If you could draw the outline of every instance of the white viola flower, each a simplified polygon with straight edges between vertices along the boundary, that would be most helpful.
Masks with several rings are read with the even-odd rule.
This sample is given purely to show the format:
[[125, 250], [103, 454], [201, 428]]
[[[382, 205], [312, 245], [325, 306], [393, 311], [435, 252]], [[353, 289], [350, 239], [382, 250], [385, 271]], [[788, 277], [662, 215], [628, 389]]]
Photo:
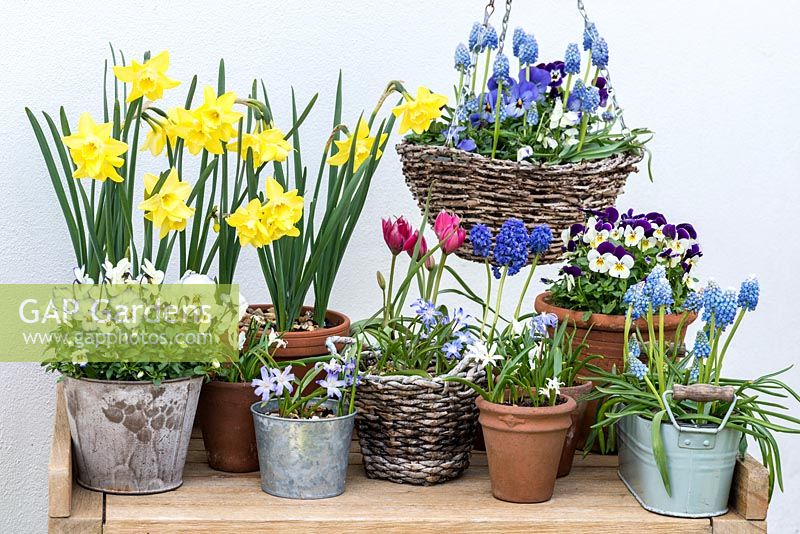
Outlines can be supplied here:
[[583, 235], [582, 239], [584, 243], [588, 244], [592, 242], [593, 238], [596, 233], [595, 227], [597, 223], [596, 218], [593, 216], [588, 219], [588, 220], [585, 226], [586, 229]]
[[610, 238], [616, 241], [620, 241], [621, 240], [623, 236], [623, 232], [622, 228], [618, 227], [614, 227], [611, 231], [609, 235]]
[[698, 280], [692, 276], [688, 273], [685, 273], [682, 278], [683, 283], [688, 289], [692, 290], [696, 290], [698, 285]]
[[215, 358], [213, 358], [211, 363], [213, 368], [220, 368], [221, 366], [220, 362]]
[[614, 255], [610, 253], [604, 254], [604, 259], [609, 263], [608, 274], [612, 277], [622, 279], [627, 279], [630, 275], [630, 269], [634, 266], [634, 261], [633, 257], [627, 254], [623, 255], [622, 258], [618, 258]]
[[652, 236], [655, 240], [660, 242], [664, 240], [665, 236], [663, 232], [663, 226], [653, 225], [653, 232]]
[[561, 239], [564, 246], [565, 247], [567, 246], [572, 239], [571, 232], [572, 231], [568, 228], [565, 229], [561, 231]]
[[114, 266], [107, 258], [103, 264], [103, 268], [105, 275], [106, 282], [112, 284], [123, 284], [131, 278], [130, 269], [131, 265], [128, 258], [123, 258]]
[[561, 101], [557, 100], [556, 101], [551, 112], [549, 124], [549, 129], [554, 130], [560, 127], [562, 118], [564, 114], [563, 109], [563, 105]]
[[609, 271], [610, 263], [606, 256], [610, 256], [615, 259], [617, 258], [610, 254], [601, 255], [596, 249], [591, 249], [586, 256], [589, 263], [589, 267], [592, 272], [605, 273]]
[[567, 291], [570, 292], [574, 289], [575, 285], [575, 278], [573, 275], [564, 273], [566, 274], [563, 277], [566, 283]]
[[76, 266], [73, 270], [74, 277], [75, 283], [80, 284], [94, 284], [94, 280], [90, 277], [85, 275], [85, 266]]
[[532, 147], [526, 145], [519, 148], [517, 152], [517, 162], [520, 162], [532, 156], [533, 156], [533, 151]]
[[160, 285], [163, 281], [165, 276], [163, 271], [157, 269], [149, 259], [144, 259], [141, 268], [142, 274], [140, 277], [139, 281], [157, 285]]
[[556, 149], [558, 146], [558, 142], [553, 138], [548, 136], [544, 138], [542, 142], [545, 147], [552, 149]]
[[640, 241], [639, 246], [642, 251], [645, 251], [656, 246], [657, 242], [655, 238], [651, 236], [645, 238]]
[[243, 350], [247, 337], [246, 333], [244, 331], [240, 331], [239, 333], [238, 340], [238, 350], [241, 351]]
[[633, 247], [638, 245], [644, 237], [645, 230], [641, 226], [633, 227], [629, 225], [625, 228], [624, 237], [624, 242], [625, 246], [629, 247]]
[[560, 120], [560, 127], [563, 128], [576, 125], [580, 120], [580, 115], [576, 112], [569, 111], [571, 112], [564, 113]]
[[481, 340], [476, 340], [474, 343], [468, 346], [465, 356], [474, 360], [479, 363], [482, 367], [486, 367], [491, 364], [492, 365], [503, 360], [502, 356], [496, 353], [496, 344], [489, 347]]
[[674, 254], [683, 255], [686, 251], [690, 245], [687, 243], [688, 239], [672, 239], [668, 244], [668, 248], [670, 248]]

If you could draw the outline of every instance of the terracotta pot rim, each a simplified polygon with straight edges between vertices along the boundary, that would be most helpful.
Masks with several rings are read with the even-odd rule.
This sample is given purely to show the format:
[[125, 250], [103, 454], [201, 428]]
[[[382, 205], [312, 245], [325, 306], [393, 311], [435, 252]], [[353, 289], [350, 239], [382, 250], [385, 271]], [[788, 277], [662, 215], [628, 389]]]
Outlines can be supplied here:
[[566, 402], [553, 406], [533, 407], [513, 406], [495, 403], [486, 400], [479, 396], [476, 399], [476, 403], [481, 412], [485, 411], [494, 415], [513, 415], [532, 418], [556, 416], [572, 413], [577, 407], [577, 402], [570, 396], [562, 395], [567, 399]]
[[[349, 331], [350, 323], [350, 318], [343, 313], [329, 308], [326, 312], [326, 319], [332, 317], [339, 321], [332, 326], [320, 328], [312, 331], [294, 331], [284, 332], [281, 336], [285, 339], [297, 338], [304, 337], [308, 338], [317, 337], [324, 337], [326, 338], [330, 336], [329, 332], [345, 329]], [[249, 304], [249, 307], [261, 309], [265, 311], [273, 306], [270, 302], [265, 304]], [[313, 306], [303, 306], [300, 312], [313, 309]]]
[[[591, 312], [588, 320], [584, 321], [583, 317], [588, 311], [563, 308], [550, 303], [550, 291], [545, 291], [535, 298], [534, 307], [537, 312], [546, 312], [553, 313], [561, 320], [567, 319], [575, 323], [577, 327], [587, 329], [592, 326], [592, 330], [622, 332], [625, 328], [625, 315], [611, 315]], [[665, 328], [669, 329], [677, 327], [683, 317], [688, 316], [685, 325], [691, 324], [697, 317], [696, 312], [685, 312], [678, 314], [671, 314], [665, 315]], [[644, 319], [638, 319], [632, 323], [642, 328], [646, 328], [646, 323]]]
[[593, 383], [590, 381], [582, 381], [572, 386], [563, 386], [560, 388], [562, 396], [563, 395], [571, 396], [569, 392], [574, 392], [579, 393], [585, 390], [591, 390], [593, 387]]
[[213, 379], [203, 383], [203, 387], [213, 385], [213, 387], [230, 388], [230, 389], [237, 388], [252, 387], [250, 381], [242, 382], [231, 382], [223, 380], [217, 380]]
[[327, 422], [332, 422], [344, 420], [350, 418], [354, 418], [358, 410], [356, 409], [353, 413], [341, 416], [315, 419], [302, 419], [286, 418], [264, 413], [256, 407], [261, 405], [264, 401], [257, 401], [250, 406], [251, 413], [260, 417], [277, 420], [301, 424], [307, 424], [305, 423], [313, 424]]
[[[139, 386], [154, 385], [152, 380], [144, 381], [132, 381], [110, 380], [87, 378], [84, 377], [80, 378], [73, 377], [62, 373], [62, 378], [77, 381], [93, 383], [99, 383], [115, 385], [122, 385]], [[183, 377], [165, 380], [161, 380], [161, 384], [170, 384], [204, 378], [203, 376], [186, 376], [188, 377]]]

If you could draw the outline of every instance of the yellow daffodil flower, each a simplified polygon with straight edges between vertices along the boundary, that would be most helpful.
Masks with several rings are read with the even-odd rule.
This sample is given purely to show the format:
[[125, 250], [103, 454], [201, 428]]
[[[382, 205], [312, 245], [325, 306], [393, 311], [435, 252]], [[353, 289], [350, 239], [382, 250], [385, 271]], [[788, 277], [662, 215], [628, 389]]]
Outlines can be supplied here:
[[127, 151], [127, 144], [111, 137], [113, 127], [112, 123], [96, 124], [89, 113], [84, 113], [79, 120], [77, 132], [63, 138], [64, 145], [68, 147], [72, 158], [77, 167], [73, 173], [73, 178], [82, 178], [86, 177], [98, 180], [102, 182], [108, 178], [116, 182], [122, 182], [123, 178], [115, 169], [124, 165], [124, 158], [118, 157]]
[[267, 245], [273, 241], [273, 236], [267, 227], [262, 221], [262, 212], [263, 208], [259, 199], [253, 199], [245, 206], [240, 206], [233, 214], [229, 215], [226, 219], [227, 224], [236, 229], [242, 247], [249, 245], [258, 248]]
[[[204, 90], [204, 102], [196, 111], [206, 133], [219, 141], [226, 142], [235, 137], [237, 132], [234, 126], [242, 117], [241, 113], [233, 111], [233, 106], [236, 100], [236, 95], [232, 92], [227, 92], [217, 97], [216, 92], [212, 87], [206, 86]], [[221, 147], [219, 152], [214, 153], [221, 153]]]
[[149, 150], [153, 156], [158, 156], [163, 150], [167, 143], [174, 148], [176, 144], [177, 136], [175, 128], [177, 121], [177, 108], [173, 108], [167, 111], [167, 119], [157, 124], [150, 124], [151, 128], [148, 132], [144, 143], [140, 149], [141, 152]]
[[274, 227], [272, 234], [278, 236], [276, 239], [284, 236], [295, 237], [299, 236], [299, 231], [294, 225], [303, 217], [304, 198], [298, 195], [296, 189], [285, 191], [278, 181], [272, 177], [268, 177], [265, 186], [267, 202], [262, 211], [262, 219], [268, 227]]
[[169, 65], [169, 51], [163, 51], [142, 64], [133, 60], [130, 66], [114, 66], [113, 71], [117, 79], [123, 82], [133, 84], [126, 102], [131, 102], [143, 96], [152, 101], [162, 98], [164, 90], [177, 87], [181, 83], [165, 75]]
[[[258, 166], [271, 161], [276, 161], [281, 162], [285, 161], [289, 153], [292, 149], [290, 144], [284, 139], [285, 135], [283, 131], [277, 128], [270, 128], [254, 134], [242, 134], [242, 149], [239, 153], [244, 161], [247, 157], [248, 150], [252, 151], [254, 164]], [[230, 151], [238, 151], [238, 141], [230, 141], [227, 146]]]
[[393, 113], [396, 117], [401, 117], [398, 133], [403, 134], [410, 129], [419, 134], [425, 132], [430, 126], [433, 121], [442, 115], [442, 107], [446, 105], [448, 101], [447, 96], [439, 94], [433, 93], [428, 89], [424, 87], [418, 87], [416, 98], [412, 99], [406, 93], [406, 102], [392, 109]]
[[[214, 153], [221, 153], [222, 151], [220, 144], [214, 142], [213, 138], [209, 135], [203, 126], [202, 122], [196, 113], [190, 110], [179, 108], [177, 110], [177, 121], [174, 129], [176, 134], [184, 140], [186, 148], [192, 155], [196, 155], [204, 148]], [[213, 151], [218, 149], [218, 152]]]
[[[354, 173], [370, 155], [376, 139], [369, 136], [369, 124], [362, 118], [360, 121], [355, 133], [344, 140], [334, 141], [339, 151], [334, 155], [328, 158], [327, 162], [331, 165], [338, 166], [345, 164], [349, 161], [350, 153], [354, 140], [356, 144], [354, 155]], [[379, 143], [379, 145], [384, 143], [389, 134], [382, 134]], [[378, 149], [375, 157], [380, 158], [382, 154], [382, 150]]]
[[195, 209], [187, 206], [186, 202], [191, 192], [191, 186], [186, 182], [180, 182], [176, 168], [172, 168], [158, 192], [152, 193], [160, 178], [158, 175], [148, 173], [144, 174], [145, 192], [145, 201], [139, 204], [138, 209], [145, 211], [145, 218], [153, 222], [156, 227], [160, 228], [160, 238], [163, 239], [171, 230], [180, 231], [185, 229], [188, 219], [194, 215]]

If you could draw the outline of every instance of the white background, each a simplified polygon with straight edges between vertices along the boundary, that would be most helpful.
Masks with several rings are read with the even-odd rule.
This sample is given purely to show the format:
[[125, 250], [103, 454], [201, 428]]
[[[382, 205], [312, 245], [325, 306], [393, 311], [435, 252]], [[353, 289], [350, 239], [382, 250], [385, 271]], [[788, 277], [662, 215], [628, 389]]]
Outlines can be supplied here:
[[[219, 57], [226, 59], [229, 89], [245, 93], [254, 77], [262, 77], [270, 89], [274, 108], [286, 114], [290, 83], [304, 100], [319, 90], [320, 102], [304, 129], [305, 149], [315, 162], [328, 131], [337, 70], [345, 69], [345, 117], [352, 121], [363, 108], [370, 109], [388, 79], [402, 79], [412, 89], [421, 84], [447, 94], [454, 81], [451, 52], [484, 10], [480, 1], [376, 1], [284, 2], [244, 0], [235, 3], [178, 1], [141, 3], [92, 0], [84, 2], [2, 2], [0, 98], [0, 234], [0, 282], [64, 282], [74, 264], [67, 231], [22, 107], [55, 112], [63, 103], [73, 124], [82, 110], [101, 117], [102, 62], [108, 55], [109, 40], [131, 57], [168, 48], [172, 55], [171, 75], [186, 82], [197, 72], [202, 83], [213, 83]], [[655, 182], [651, 184], [643, 173], [630, 179], [618, 207], [663, 211], [673, 222], [690, 221], [697, 227], [705, 253], [698, 273], [717, 278], [723, 286], [734, 285], [751, 272], [760, 275], [763, 303], [742, 327], [727, 365], [728, 375], [756, 376], [797, 362], [798, 286], [797, 206], [800, 199], [800, 153], [797, 133], [800, 42], [795, 24], [800, 10], [791, 2], [586, 0], [588, 10], [611, 47], [610, 67], [629, 123], [654, 129]], [[51, 433], [54, 377], [45, 375], [35, 364], [2, 364], [0, 383], [0, 532], [42, 532], [46, 527], [46, 469]], [[386, 268], [389, 257], [381, 241], [380, 216], [405, 214], [419, 221], [415, 205], [405, 186], [394, 149], [388, 149], [335, 288], [331, 306], [357, 319], [373, 311], [380, 302], [374, 272]], [[568, 42], [581, 40], [582, 22], [571, 0], [516, 0], [510, 28], [520, 25], [536, 34], [543, 58], [560, 59]], [[797, 532], [796, 514], [800, 499], [800, 438], [781, 436], [786, 493], [776, 492], [769, 516], [771, 532]], [[268, 299], [254, 255], [247, 251], [240, 265], [238, 280], [251, 303]], [[456, 260], [452, 263], [475, 285], [483, 281], [480, 267]], [[167, 94], [166, 106], [183, 101], [186, 85]], [[800, 373], [795, 368], [786, 379], [800, 388]]]

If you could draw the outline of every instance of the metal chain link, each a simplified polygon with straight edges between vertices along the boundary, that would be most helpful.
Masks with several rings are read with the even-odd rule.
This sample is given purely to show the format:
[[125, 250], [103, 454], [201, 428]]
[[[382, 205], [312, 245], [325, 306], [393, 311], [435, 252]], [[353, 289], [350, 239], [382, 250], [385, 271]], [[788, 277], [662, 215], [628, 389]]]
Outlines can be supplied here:
[[501, 27], [501, 32], [499, 38], [498, 51], [498, 55], [503, 52], [504, 43], [507, 31], [508, 23], [511, 11], [512, 0], [506, 0], [506, 9], [502, 20]]
[[[626, 136], [631, 132], [625, 123], [623, 110], [619, 105], [616, 95], [616, 92], [612, 84], [610, 73], [607, 66], [601, 69], [601, 73], [606, 81], [606, 87], [615, 110], [618, 112], [619, 121], [623, 132]], [[577, 4], [578, 10], [586, 25], [592, 24], [592, 23], [585, 8], [583, 0], [577, 0]]]

